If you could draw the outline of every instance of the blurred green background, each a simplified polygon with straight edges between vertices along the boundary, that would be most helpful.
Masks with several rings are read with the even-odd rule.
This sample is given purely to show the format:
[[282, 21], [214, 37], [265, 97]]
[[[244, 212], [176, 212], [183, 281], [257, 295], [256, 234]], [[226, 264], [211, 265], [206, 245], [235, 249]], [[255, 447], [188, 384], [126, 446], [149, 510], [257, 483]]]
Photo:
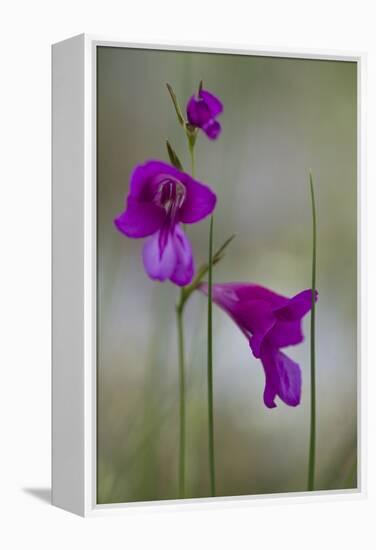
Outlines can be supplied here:
[[[183, 132], [177, 121], [165, 84], [171, 83], [183, 107], [200, 82], [223, 100], [222, 134], [215, 143], [200, 135], [197, 144], [196, 177], [214, 188], [219, 198], [215, 220], [215, 248], [234, 232], [237, 236], [223, 261], [215, 269], [215, 281], [253, 281], [290, 296], [310, 286], [311, 228], [308, 170], [312, 170], [316, 186], [318, 223], [317, 392], [317, 490], [356, 487], [357, 401], [357, 267], [357, 64], [345, 62], [99, 47], [97, 65], [98, 352], [98, 410], [97, 479], [98, 503], [170, 499], [177, 498], [178, 408], [178, 366], [174, 307], [179, 289], [170, 283], [152, 282], [144, 273], [141, 258], [142, 241], [128, 239], [115, 230], [112, 219], [122, 210], [132, 168], [149, 159], [167, 159], [164, 141], [168, 138], [189, 171], [189, 157]], [[302, 404], [293, 409], [278, 401], [277, 409], [269, 410], [263, 404], [264, 373], [260, 362], [252, 356], [246, 339], [223, 312], [214, 308], [214, 332], [215, 440], [218, 496], [306, 491], [309, 425], [309, 316], [304, 320], [305, 343], [287, 350], [287, 354], [300, 363], [303, 375]], [[209, 496], [207, 435], [205, 298], [197, 293], [189, 302], [185, 317], [187, 355], [187, 497]], [[198, 264], [207, 258], [208, 220], [188, 228]]]

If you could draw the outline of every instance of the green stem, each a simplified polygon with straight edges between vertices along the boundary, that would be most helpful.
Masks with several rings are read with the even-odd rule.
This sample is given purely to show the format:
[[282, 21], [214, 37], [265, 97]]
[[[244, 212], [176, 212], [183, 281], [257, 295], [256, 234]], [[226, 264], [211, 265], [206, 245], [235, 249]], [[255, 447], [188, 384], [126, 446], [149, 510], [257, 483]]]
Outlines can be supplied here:
[[309, 176], [310, 182], [310, 188], [312, 212], [312, 304], [311, 315], [310, 338], [311, 391], [310, 408], [310, 430], [309, 453], [308, 476], [308, 491], [313, 491], [315, 486], [315, 469], [316, 447], [316, 384], [315, 361], [315, 302], [316, 280], [316, 212], [314, 186], [311, 172]]
[[209, 456], [210, 484], [211, 496], [215, 496], [216, 492], [215, 485], [215, 464], [214, 441], [214, 423], [213, 400], [213, 362], [212, 339], [212, 277], [213, 255], [213, 228], [214, 218], [212, 215], [210, 219], [209, 240], [208, 276], [208, 336], [207, 372], [208, 386], [208, 414], [209, 436]]
[[[183, 314], [186, 303], [191, 295], [198, 287], [204, 276], [208, 273], [208, 277], [210, 282], [210, 296], [212, 285], [212, 269], [224, 256], [225, 250], [235, 237], [235, 235], [233, 235], [225, 241], [213, 256], [213, 219], [210, 224], [209, 262], [200, 267], [192, 283], [181, 290], [180, 299], [176, 307], [178, 332], [179, 365], [180, 387], [180, 421], [179, 466], [179, 496], [184, 499], [185, 485], [185, 382], [184, 373], [185, 369], [184, 358]], [[208, 380], [208, 399], [209, 421], [209, 450], [211, 486], [211, 493], [214, 497], [215, 492], [214, 459], [213, 399], [212, 364], [212, 323], [211, 300], [207, 316], [210, 310], [210, 322], [208, 318], [208, 329], [210, 345], [208, 355]]]
[[[184, 339], [183, 316], [184, 305], [186, 300], [184, 300], [184, 288], [181, 289], [179, 302], [176, 308], [177, 319], [178, 339], [179, 372], [179, 399], [180, 403], [179, 414], [180, 419], [179, 428], [179, 471], [178, 475], [179, 479], [178, 483], [179, 489], [179, 498], [185, 498], [185, 422], [186, 416], [185, 393], [185, 352]], [[192, 175], [194, 178], [194, 144], [189, 143], [189, 149], [191, 157], [192, 169]]]
[[195, 154], [194, 149], [195, 151], [194, 145], [189, 145], [189, 148], [191, 160], [191, 174], [194, 179], [195, 176]]
[[180, 420], [179, 451], [179, 498], [185, 498], [185, 366], [184, 355], [185, 357], [184, 344], [183, 317], [183, 309], [179, 303], [176, 309], [178, 334], [178, 346], [179, 368], [179, 392], [180, 408], [179, 412]]

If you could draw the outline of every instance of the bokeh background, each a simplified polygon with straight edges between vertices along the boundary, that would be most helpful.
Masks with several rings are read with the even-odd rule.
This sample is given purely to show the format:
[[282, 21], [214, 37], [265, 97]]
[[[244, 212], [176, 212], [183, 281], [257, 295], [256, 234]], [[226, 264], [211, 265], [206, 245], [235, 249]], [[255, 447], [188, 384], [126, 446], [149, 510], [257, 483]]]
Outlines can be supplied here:
[[[223, 261], [215, 269], [215, 281], [255, 281], [288, 296], [310, 286], [311, 252], [311, 214], [307, 171], [314, 173], [318, 218], [317, 395], [317, 490], [356, 487], [357, 403], [357, 65], [347, 62], [194, 53], [99, 47], [97, 65], [98, 344], [97, 471], [98, 503], [172, 499], [177, 497], [178, 423], [178, 366], [174, 306], [179, 292], [176, 286], [149, 281], [142, 268], [141, 251], [143, 241], [127, 239], [115, 230], [112, 219], [122, 210], [133, 166], [154, 158], [167, 160], [164, 140], [168, 138], [188, 170], [189, 160], [185, 137], [177, 121], [165, 84], [171, 83], [183, 107], [200, 80], [223, 100], [222, 134], [215, 143], [200, 135], [196, 149], [196, 177], [214, 188], [219, 198], [215, 219], [215, 248], [233, 233], [237, 234]], [[287, 350], [288, 355], [300, 363], [303, 375], [302, 404], [292, 409], [279, 401], [276, 409], [268, 410], [263, 403], [264, 374], [260, 362], [252, 357], [247, 341], [224, 312], [214, 308], [215, 441], [218, 496], [306, 491], [309, 427], [309, 318], [304, 319], [305, 343]], [[187, 497], [209, 497], [207, 434], [205, 297], [197, 293], [190, 301], [185, 312], [187, 355]], [[207, 258], [208, 221], [188, 228], [198, 264]]]

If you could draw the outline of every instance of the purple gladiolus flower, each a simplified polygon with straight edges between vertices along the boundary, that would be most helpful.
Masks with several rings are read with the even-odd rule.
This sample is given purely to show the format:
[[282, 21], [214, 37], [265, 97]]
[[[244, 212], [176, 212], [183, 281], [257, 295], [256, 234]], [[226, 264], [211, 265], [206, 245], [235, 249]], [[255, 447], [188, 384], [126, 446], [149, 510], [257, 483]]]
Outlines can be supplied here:
[[221, 131], [221, 127], [216, 118], [223, 110], [223, 106], [220, 100], [214, 95], [207, 90], [201, 89], [198, 94], [198, 99], [193, 95], [189, 100], [187, 104], [187, 117], [190, 124], [203, 130], [210, 139], [215, 140], [219, 135]]
[[194, 262], [190, 243], [182, 228], [181, 223], [191, 224], [201, 220], [213, 212], [216, 202], [216, 195], [205, 185], [195, 180], [187, 174], [164, 162], [152, 160], [136, 167], [132, 174], [126, 208], [114, 221], [115, 225], [120, 232], [131, 238], [140, 238], [149, 237], [144, 246], [143, 253], [143, 260], [145, 269], [150, 278], [157, 280], [164, 281], [168, 279], [180, 286], [185, 286], [191, 282], [194, 272]]
[[[247, 338], [254, 356], [261, 359], [265, 374], [264, 404], [270, 408], [276, 407], [275, 400], [276, 395], [289, 406], [296, 406], [300, 403], [301, 395], [301, 373], [299, 365], [279, 350], [282, 348], [301, 343], [304, 338], [302, 330], [302, 318], [310, 311], [312, 304], [312, 289], [304, 290], [292, 298], [286, 298], [264, 287], [254, 284], [240, 283], [214, 284], [212, 290], [212, 300], [231, 317]], [[207, 294], [207, 284], [202, 284], [199, 289]], [[319, 297], [316, 290], [315, 301]]]

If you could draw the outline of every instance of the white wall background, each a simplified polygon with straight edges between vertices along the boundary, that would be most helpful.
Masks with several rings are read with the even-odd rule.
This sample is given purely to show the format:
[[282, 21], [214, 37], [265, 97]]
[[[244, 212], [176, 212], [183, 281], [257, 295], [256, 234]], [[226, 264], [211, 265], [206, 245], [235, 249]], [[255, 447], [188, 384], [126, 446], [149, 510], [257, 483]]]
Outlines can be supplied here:
[[[32, 2], [14, 0], [3, 6], [0, 23], [0, 95], [0, 180], [1, 190], [0, 211], [1, 291], [0, 464], [1, 519], [0, 546], [4, 548], [141, 548], [261, 548], [300, 549], [303, 542], [306, 549], [336, 547], [370, 549], [375, 547], [376, 477], [376, 410], [372, 388], [376, 387], [374, 340], [376, 295], [372, 282], [376, 279], [376, 217], [373, 212], [376, 206], [376, 118], [376, 41], [374, 33], [375, 10], [373, 0], [356, 2], [284, 0], [214, 2], [166, 0], [108, 1], [70, 0], [44, 2], [40, 0]], [[192, 41], [278, 48], [284, 47], [368, 51], [367, 129], [368, 137], [368, 348], [366, 357], [368, 397], [368, 499], [356, 502], [270, 505], [172, 512], [146, 512], [84, 520], [54, 508], [31, 493], [49, 487], [50, 469], [50, 44], [83, 31], [134, 42]]]

